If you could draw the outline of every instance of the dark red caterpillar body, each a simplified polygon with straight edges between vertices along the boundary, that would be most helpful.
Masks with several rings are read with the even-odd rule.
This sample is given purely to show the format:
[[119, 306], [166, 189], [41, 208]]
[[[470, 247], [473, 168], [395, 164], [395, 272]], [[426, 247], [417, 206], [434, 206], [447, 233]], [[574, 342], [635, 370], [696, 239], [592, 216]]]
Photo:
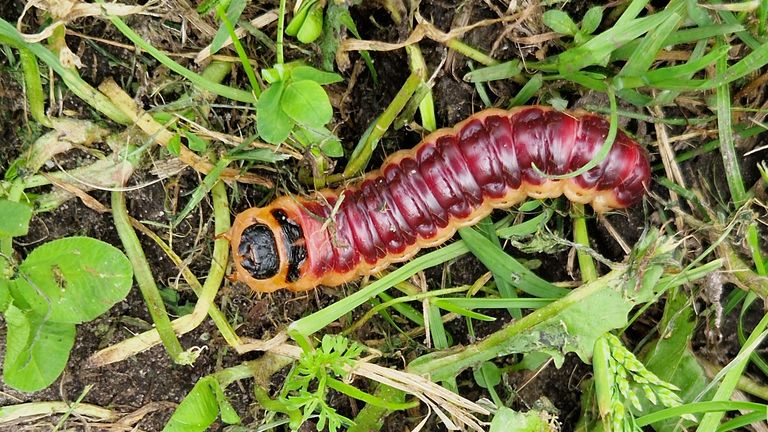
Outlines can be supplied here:
[[384, 162], [380, 170], [372, 172], [360, 181], [336, 190], [323, 190], [308, 198], [282, 196], [265, 208], [251, 208], [239, 214], [229, 233], [232, 246], [237, 278], [257, 291], [271, 292], [281, 288], [300, 291], [323, 285], [338, 285], [381, 270], [392, 263], [407, 260], [423, 247], [435, 246], [452, 237], [457, 228], [474, 224], [497, 208], [510, 207], [527, 197], [550, 198], [564, 194], [572, 201], [591, 204], [597, 212], [626, 207], [642, 198], [651, 175], [646, 151], [620, 130], [606, 159], [596, 167], [582, 175], [564, 180], [543, 179], [532, 166], [550, 175], [568, 174], [585, 165], [596, 155], [608, 133], [609, 123], [600, 116], [580, 111], [559, 112], [547, 107], [521, 107], [508, 111], [493, 109], [477, 113], [454, 127], [432, 133], [413, 149], [396, 152]]

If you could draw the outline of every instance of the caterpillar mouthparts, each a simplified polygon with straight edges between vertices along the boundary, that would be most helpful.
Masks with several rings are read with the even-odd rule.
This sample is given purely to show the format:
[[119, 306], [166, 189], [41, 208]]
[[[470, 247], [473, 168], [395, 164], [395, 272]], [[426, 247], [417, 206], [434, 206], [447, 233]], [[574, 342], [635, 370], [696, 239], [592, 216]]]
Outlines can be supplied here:
[[256, 291], [269, 292], [284, 288], [294, 291], [309, 290], [321, 285], [334, 286], [380, 271], [391, 264], [409, 259], [422, 248], [436, 246], [451, 238], [458, 228], [475, 224], [496, 209], [510, 207], [527, 198], [553, 198], [564, 194], [571, 201], [590, 205], [598, 212], [627, 207], [641, 199], [650, 180], [650, 168], [647, 151], [622, 131], [618, 132], [608, 156], [596, 167], [578, 176], [561, 180], [548, 179], [538, 174], [563, 175], [575, 171], [594, 158], [608, 135], [609, 123], [600, 116], [582, 111], [559, 112], [548, 107], [530, 106], [510, 110], [490, 109], [475, 114], [453, 127], [439, 130], [427, 136], [413, 149], [400, 151], [387, 158], [379, 170], [373, 171], [357, 182], [338, 189], [323, 189], [308, 197], [281, 196], [266, 207], [248, 209], [238, 215], [229, 233], [237, 278]]

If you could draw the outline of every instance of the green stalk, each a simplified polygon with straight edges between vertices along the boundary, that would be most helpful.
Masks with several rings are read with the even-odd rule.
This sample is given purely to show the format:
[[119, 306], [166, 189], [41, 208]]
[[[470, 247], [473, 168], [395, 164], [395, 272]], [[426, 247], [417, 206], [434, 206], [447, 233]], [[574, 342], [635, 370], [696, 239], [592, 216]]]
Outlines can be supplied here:
[[80, 403], [74, 406], [70, 402], [38, 402], [24, 403], [16, 405], [6, 405], [0, 409], [0, 426], [8, 425], [11, 430], [17, 430], [13, 425], [20, 420], [62, 413], [74, 413], [78, 415], [101, 421], [113, 421], [117, 419], [118, 415], [115, 411], [95, 405]]
[[40, 73], [36, 57], [26, 48], [20, 48], [19, 53], [23, 70], [27, 97], [30, 109], [30, 113], [37, 122], [47, 127], [51, 127], [50, 119], [46, 116], [44, 106], [45, 100]]
[[[416, 90], [423, 83], [418, 73], [411, 73], [406, 81], [390, 104], [376, 121], [367, 139], [357, 147], [350, 158], [350, 160], [343, 173], [342, 178], [350, 178], [355, 176], [364, 171], [378, 142], [387, 131], [399, 112], [404, 108]], [[336, 180], [329, 178], [329, 182]]]
[[[140, 231], [155, 242], [179, 269], [185, 281], [189, 284], [193, 291], [199, 298], [203, 296], [206, 289], [199, 281], [195, 275], [184, 262], [182, 258], [177, 255], [168, 244], [152, 231], [147, 229]], [[227, 343], [232, 347], [236, 348], [243, 343], [227, 320], [227, 318], [215, 304], [211, 304], [207, 312]], [[222, 279], [218, 275], [219, 271], [213, 267], [221, 268], [220, 263], [225, 262], [228, 258], [229, 245], [224, 238], [223, 240], [226, 251], [218, 250], [215, 242], [211, 266], [206, 282], [206, 288], [208, 285], [208, 281], [211, 280], [211, 285], [217, 288]], [[217, 188], [214, 188], [214, 206], [217, 199]], [[218, 282], [213, 282], [212, 277], [219, 278]], [[224, 232], [216, 229], [217, 233]], [[219, 214], [214, 217], [218, 218]], [[214, 211], [216, 214], [216, 207]]]
[[[3, 279], [9, 279], [13, 276], [14, 270], [12, 267], [12, 263], [14, 262], [13, 237], [9, 236], [0, 236], [0, 284]], [[13, 181], [8, 194], [5, 198], [10, 201], [19, 202], [24, 192], [24, 184], [20, 177]]]
[[[419, 111], [421, 115], [422, 126], [427, 130], [431, 132], [437, 129], [437, 124], [435, 116], [435, 110], [432, 90], [430, 88], [424, 98], [419, 102]], [[410, 60], [411, 71], [418, 74], [425, 84], [429, 79], [427, 66], [418, 44], [405, 46]]]
[[269, 385], [271, 377], [280, 370], [294, 362], [294, 358], [279, 355], [269, 352], [265, 352], [261, 357], [255, 360], [244, 362], [238, 365], [221, 370], [212, 374], [222, 387], [226, 387], [236, 381], [253, 378], [256, 383], [260, 385]]
[[419, 271], [438, 265], [469, 252], [466, 246], [463, 242], [457, 242], [416, 258], [371, 284], [323, 309], [290, 324], [288, 328], [288, 333], [298, 343], [306, 337], [315, 333], [380, 293], [385, 291], [397, 283], [407, 279]]
[[229, 241], [221, 235], [230, 230], [230, 214], [226, 187], [222, 181], [218, 181], [211, 190], [214, 210], [214, 223], [216, 236], [210, 267], [201, 293], [198, 293], [198, 302], [195, 307], [195, 313], [198, 313], [198, 305], [203, 310], [193, 326], [197, 327], [202, 321], [206, 313], [211, 316], [217, 327], [229, 344], [234, 346], [240, 342], [239, 338], [229, 324], [225, 317], [214, 305], [214, 299], [223, 280], [226, 272], [226, 265], [229, 261]]
[[[587, 229], [584, 204], [572, 203], [573, 212], [572, 212], [574, 235], [574, 242], [590, 249], [589, 235]], [[598, 273], [592, 258], [588, 253], [580, 248], [577, 248], [576, 252], [583, 283], [590, 282], [598, 278]]]
[[498, 61], [492, 57], [473, 47], [457, 39], [450, 39], [446, 42], [446, 46], [461, 54], [486, 66], [498, 64]]
[[704, 417], [714, 414], [718, 414], [723, 415], [725, 411], [736, 410], [743, 410], [766, 411], [766, 405], [751, 402], [731, 401], [713, 401], [711, 402], [703, 402], [691, 403], [672, 408], [668, 408], [640, 417], [635, 420], [635, 425], [641, 427], [662, 421], [667, 419], [678, 418], [685, 414], [709, 413]]
[[286, 0], [280, 0], [279, 6], [277, 26], [276, 45], [276, 58], [277, 64], [284, 64], [284, 56], [283, 52], [284, 38], [285, 13], [286, 5]]
[[215, 94], [234, 100], [247, 103], [256, 103], [253, 93], [249, 92], [224, 85], [211, 81], [179, 64], [145, 40], [135, 32], [117, 16], [106, 16], [119, 31], [137, 46], [148, 53], [164, 65], [188, 80], [195, 85], [207, 90]]
[[0, 17], [0, 43], [6, 44], [17, 49], [27, 49], [54, 70], [61, 78], [70, 90], [81, 99], [97, 110], [116, 122], [124, 125], [133, 124], [130, 118], [126, 115], [105, 96], [87, 83], [74, 71], [64, 67], [59, 61], [58, 56], [39, 43], [28, 43], [24, 41], [14, 27]]
[[[768, 314], [765, 314], [745, 342], [736, 358], [713, 379], [713, 383], [718, 381], [718, 377], [723, 379], [711, 401], [714, 402], [726, 401], [731, 404], [735, 402], [729, 400], [750, 360], [750, 356], [759, 345], [762, 340], [766, 335], [766, 329], [768, 326]], [[724, 415], [723, 411], [709, 412], [703, 417], [697, 429], [697, 432], [715, 432], [721, 421]], [[721, 373], [727, 370], [723, 377]]]
[[[720, 142], [720, 149], [723, 161], [727, 181], [735, 207], [740, 207], [745, 203], [748, 197], [744, 187], [739, 165], [739, 158], [736, 152], [735, 148], [732, 125], [732, 118], [730, 96], [730, 89], [727, 84], [717, 85], [717, 105], [718, 127]], [[716, 64], [716, 70], [719, 77], [728, 70], [727, 57], [721, 57]], [[724, 43], [720, 40], [719, 44]]]
[[130, 219], [127, 213], [123, 192], [112, 192], [112, 207], [114, 223], [127, 255], [132, 264], [136, 280], [146, 303], [150, 314], [166, 350], [173, 361], [179, 364], [188, 363], [183, 357], [184, 351], [172, 328], [170, 321], [150, 268], [137, 236], [130, 223]]
[[254, 71], [250, 63], [250, 61], [239, 39], [236, 34], [234, 27], [228, 18], [222, 3], [217, 9], [217, 13], [222, 22], [226, 27], [235, 49], [237, 53], [250, 84], [256, 100], [259, 96], [260, 98], [261, 90], [260, 84]]
[[621, 283], [625, 271], [615, 270], [598, 279], [572, 291], [566, 296], [513, 322], [479, 342], [467, 346], [459, 350], [455, 350], [441, 357], [433, 357], [417, 363], [412, 362], [408, 367], [409, 371], [418, 374], [429, 374], [431, 380], [440, 381], [456, 376], [465, 369], [474, 365], [491, 360], [504, 354], [510, 341], [514, 341], [520, 334], [531, 330], [535, 326], [556, 316], [563, 311], [575, 305], [600, 291], [607, 289], [612, 289]]
[[[384, 421], [391, 410], [379, 406], [375, 406], [371, 404], [367, 404], [357, 415], [354, 419], [354, 424], [348, 428], [348, 432], [367, 432], [378, 431], [383, 427]], [[390, 401], [397, 403], [403, 403], [405, 400], [405, 394], [404, 392], [385, 385], [379, 384], [374, 393], [377, 398]]]

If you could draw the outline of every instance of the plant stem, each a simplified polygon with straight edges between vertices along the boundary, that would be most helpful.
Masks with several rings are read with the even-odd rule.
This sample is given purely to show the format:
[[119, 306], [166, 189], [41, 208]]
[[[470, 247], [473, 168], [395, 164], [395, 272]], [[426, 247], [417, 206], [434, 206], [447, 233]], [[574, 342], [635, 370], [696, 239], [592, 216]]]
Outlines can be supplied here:
[[486, 66], [490, 66], [498, 63], [498, 61], [479, 50], [457, 39], [449, 39], [446, 43], [447, 46], [455, 51], [480, 63]]
[[[730, 90], [729, 85], [724, 83], [718, 86], [716, 91], [717, 99], [717, 108], [718, 126], [720, 141], [720, 150], [722, 157], [727, 180], [734, 206], [738, 208], [746, 201], [747, 196], [740, 172], [739, 159], [736, 153], [732, 127], [732, 118], [730, 98]], [[726, 57], [722, 57], [717, 62], [716, 69], [719, 76], [726, 72], [728, 66]]]
[[123, 192], [113, 192], [111, 199], [114, 223], [129, 259], [134, 269], [134, 275], [148, 308], [150, 314], [167, 352], [174, 362], [182, 364], [186, 362], [183, 358], [183, 349], [173, 330], [172, 326], [148, 263], [137, 236], [130, 223], [130, 219], [127, 213]]
[[115, 16], [106, 17], [132, 42], [170, 69], [187, 79], [194, 84], [220, 96], [235, 100], [242, 102], [255, 103], [254, 95], [250, 92], [234, 88], [211, 81], [200, 75], [195, 73], [176, 62], [159, 50], [143, 39], [119, 18]]
[[[348, 432], [364, 432], [377, 431], [381, 429], [390, 410], [371, 404], [367, 404], [354, 418], [354, 425], [348, 428]], [[405, 401], [405, 393], [390, 386], [379, 384], [373, 394], [378, 398], [394, 402], [401, 403]]]
[[131, 120], [116, 106], [107, 98], [87, 83], [75, 72], [63, 66], [56, 55], [39, 43], [28, 43], [24, 41], [14, 27], [6, 21], [0, 18], [0, 42], [18, 49], [27, 49], [57, 73], [72, 92], [95, 109], [101, 112], [115, 122], [125, 125], [132, 124]]
[[[572, 206], [574, 237], [574, 242], [588, 248], [590, 247], [589, 236], [587, 229], [584, 204], [573, 203]], [[576, 252], [582, 279], [583, 282], [590, 282], [598, 278], [598, 273], [593, 260], [591, 256], [583, 250], [579, 248]]]
[[418, 374], [429, 374], [431, 381], [441, 381], [457, 375], [463, 370], [473, 365], [488, 361], [504, 354], [507, 349], [508, 341], [514, 340], [522, 333], [530, 330], [535, 326], [555, 316], [564, 310], [586, 299], [592, 295], [604, 289], [611, 289], [620, 283], [621, 277], [626, 273], [621, 270], [615, 270], [602, 277], [570, 292], [567, 296], [527, 315], [521, 319], [513, 322], [483, 340], [467, 346], [460, 350], [441, 357], [431, 356], [418, 363], [409, 365], [409, 371]]
[[286, 0], [280, 0], [279, 6], [277, 26], [276, 45], [276, 58], [277, 64], [284, 64], [284, 59], [283, 49], [285, 14], [286, 4]]
[[[366, 140], [357, 147], [350, 158], [350, 160], [342, 175], [342, 179], [356, 176], [364, 170], [368, 163], [375, 147], [380, 139], [389, 128], [399, 112], [404, 108], [418, 87], [423, 83], [418, 73], [411, 73], [393, 100], [377, 120]], [[336, 179], [329, 178], [329, 183]]]
[[27, 48], [20, 48], [19, 53], [23, 69], [27, 98], [29, 103], [30, 113], [37, 122], [47, 127], [51, 127], [51, 123], [45, 114], [44, 104], [45, 98], [43, 91], [37, 59]]

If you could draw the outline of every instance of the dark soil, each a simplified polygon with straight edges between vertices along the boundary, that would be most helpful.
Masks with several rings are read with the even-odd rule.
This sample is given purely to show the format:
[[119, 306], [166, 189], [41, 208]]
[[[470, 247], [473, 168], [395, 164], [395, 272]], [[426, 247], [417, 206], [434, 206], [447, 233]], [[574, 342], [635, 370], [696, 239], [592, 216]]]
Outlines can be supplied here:
[[[135, 426], [142, 431], [160, 431], [178, 404], [199, 378], [259, 355], [238, 356], [228, 349], [210, 320], [182, 338], [182, 346], [206, 346], [193, 367], [175, 366], [160, 345], [119, 363], [96, 369], [83, 368], [84, 360], [98, 350], [152, 327], [151, 320], [137, 288], [128, 297], [94, 322], [78, 326], [76, 343], [64, 375], [48, 389], [28, 395], [0, 385], [0, 407], [33, 401], [74, 401], [88, 388], [84, 402], [128, 413], [150, 406], [148, 413]], [[267, 295], [255, 294], [240, 284], [226, 282], [217, 301], [240, 335], [265, 340], [297, 319], [338, 300], [356, 289], [355, 285], [296, 294], [283, 291]], [[146, 55], [139, 59], [133, 51], [70, 35], [66, 41], [83, 60], [82, 77], [96, 87], [105, 77], [112, 77], [147, 109], [171, 100], [186, 87]], [[340, 102], [348, 82], [329, 87], [336, 114], [345, 120], [332, 126], [349, 152], [374, 118], [382, 112], [408, 76], [408, 63], [404, 50], [372, 53], [380, 81], [377, 86], [366, 69], [360, 73], [349, 97]], [[537, 375], [530, 372], [517, 372], [507, 375], [501, 399], [514, 400], [513, 407], [524, 411], [546, 400], [559, 414], [563, 431], [572, 431], [580, 411], [580, 382], [590, 376], [591, 368], [570, 354], [559, 370], [550, 364]], [[469, 71], [469, 60], [427, 39], [420, 44], [431, 72], [447, 57], [448, 61], [436, 76], [433, 88], [439, 126], [449, 126], [483, 108], [474, 86], [460, 79]], [[96, 212], [75, 199], [50, 212], [35, 216], [28, 237], [16, 239], [15, 248], [21, 258], [42, 242], [73, 235], [88, 235], [121, 246], [110, 215]], [[0, 146], [0, 171], [4, 171], [42, 131], [30, 121], [23, 103], [25, 97], [19, 67], [3, 56], [0, 60], [0, 132], [4, 145]], [[131, 185], [150, 184], [127, 193], [128, 212], [139, 220], [165, 224], [182, 208], [201, 178], [189, 168], [177, 176], [157, 183], [148, 168], [134, 175]], [[174, 248], [199, 277], [204, 276], [210, 261], [213, 232], [210, 203], [204, 200], [200, 208], [174, 231]], [[157, 47], [169, 52], [197, 52], [211, 40], [189, 29], [184, 45], [175, 29], [179, 24], [180, 11], [164, 10], [167, 26], [158, 18], [146, 16], [128, 18], [128, 23]], [[497, 16], [486, 4], [506, 2], [465, 1], [457, 8], [453, 1], [421, 1], [420, 14], [445, 32], [456, 27], [466, 14], [469, 23]], [[372, 2], [350, 9], [364, 39], [396, 42], [410, 34], [407, 24], [395, 24], [384, 10]], [[535, 47], [521, 47], [501, 37], [503, 26], [498, 24], [471, 31], [464, 41], [502, 60], [559, 48], [554, 42]], [[173, 287], [178, 279], [178, 269], [149, 238], [140, 237], [158, 285]], [[633, 244], [651, 223], [641, 207], [609, 216], [609, 221], [628, 243]], [[263, 411], [256, 407], [249, 380], [228, 387], [227, 395], [247, 426], [263, 418]], [[542, 261], [536, 272], [553, 281], [569, 280], [566, 251], [555, 254], [523, 254], [510, 248], [514, 255]], [[420, 141], [420, 132], [406, 128], [387, 133], [370, 166], [374, 166], [397, 149], [408, 148]], [[589, 226], [596, 250], [612, 261], [623, 261], [625, 254], [602, 224], [592, 219]], [[87, 18], [72, 22], [67, 28], [97, 38], [128, 43], [114, 28], [101, 19]], [[475, 259], [467, 256], [450, 265], [449, 279], [454, 283], [472, 283], [487, 270]], [[268, 199], [274, 191], [240, 185], [232, 210], [233, 214]], [[252, 121], [240, 111], [216, 110], [213, 122], [230, 133], [240, 126], [253, 129]], [[379, 317], [354, 334], [359, 341], [376, 340], [396, 332], [388, 323]], [[296, 183], [299, 166], [292, 164], [268, 175], [293, 193], [308, 189]], [[79, 118], [94, 118], [94, 112], [57, 82], [63, 93], [63, 108]], [[401, 431], [416, 425], [425, 411], [393, 414], [383, 430]], [[538, 100], [544, 104], [553, 96], [565, 98], [572, 105], [582, 104], [584, 95], [571, 88], [546, 87]], [[499, 82], [488, 87], [492, 99], [504, 106], [520, 87], [513, 82]], [[473, 400], [490, 396], [466, 372], [457, 379], [463, 396]], [[0, 17], [14, 24], [24, 6], [20, 0], [0, 3]], [[58, 417], [35, 419], [8, 430], [49, 430], [59, 421]], [[508, 322], [510, 317], [497, 311], [482, 311], [501, 318], [492, 323], [478, 323], [475, 331], [482, 337]], [[338, 395], [330, 402], [344, 415], [353, 416], [363, 405]], [[73, 416], [64, 425], [67, 430], [101, 430], [99, 426]], [[471, 343], [462, 322], [447, 325], [455, 343]], [[244, 16], [250, 19], [277, 5], [277, 0], [249, 6]], [[43, 23], [43, 15], [32, 8], [24, 22], [30, 27]], [[426, 273], [431, 285], [439, 286], [444, 269], [432, 269]], [[535, 18], [520, 31], [522, 36], [543, 31]], [[273, 62], [272, 53], [250, 40], [261, 55], [262, 66]], [[645, 135], [637, 137], [646, 144], [654, 141], [653, 125], [642, 125]], [[181, 303], [196, 301], [192, 291], [181, 289]], [[109, 192], [92, 192], [92, 196], [108, 206]], [[586, 7], [569, 2], [572, 12], [583, 12]], [[276, 374], [272, 390], [277, 389], [285, 375]], [[642, 339], [646, 327], [627, 332]], [[0, 356], [5, 352], [4, 331], [0, 337]], [[641, 126], [635, 122], [626, 127], [634, 134]], [[178, 61], [195, 70], [193, 62], [177, 57]], [[288, 57], [304, 57], [304, 52], [288, 51]], [[274, 39], [274, 26], [269, 26], [266, 35]], [[403, 365], [392, 353], [393, 367]], [[425, 349], [409, 347], [411, 356]], [[153, 90], [161, 85], [169, 86], [158, 94]], [[426, 430], [442, 430], [435, 422]], [[241, 73], [230, 80], [245, 82]], [[348, 80], [353, 68], [341, 72]], [[207, 15], [204, 21], [215, 27], [213, 20]], [[224, 426], [216, 422], [212, 430], [221, 430]], [[154, 228], [162, 236], [169, 234], [161, 228]], [[352, 64], [362, 60], [352, 53]], [[319, 52], [309, 53], [317, 60]]]

